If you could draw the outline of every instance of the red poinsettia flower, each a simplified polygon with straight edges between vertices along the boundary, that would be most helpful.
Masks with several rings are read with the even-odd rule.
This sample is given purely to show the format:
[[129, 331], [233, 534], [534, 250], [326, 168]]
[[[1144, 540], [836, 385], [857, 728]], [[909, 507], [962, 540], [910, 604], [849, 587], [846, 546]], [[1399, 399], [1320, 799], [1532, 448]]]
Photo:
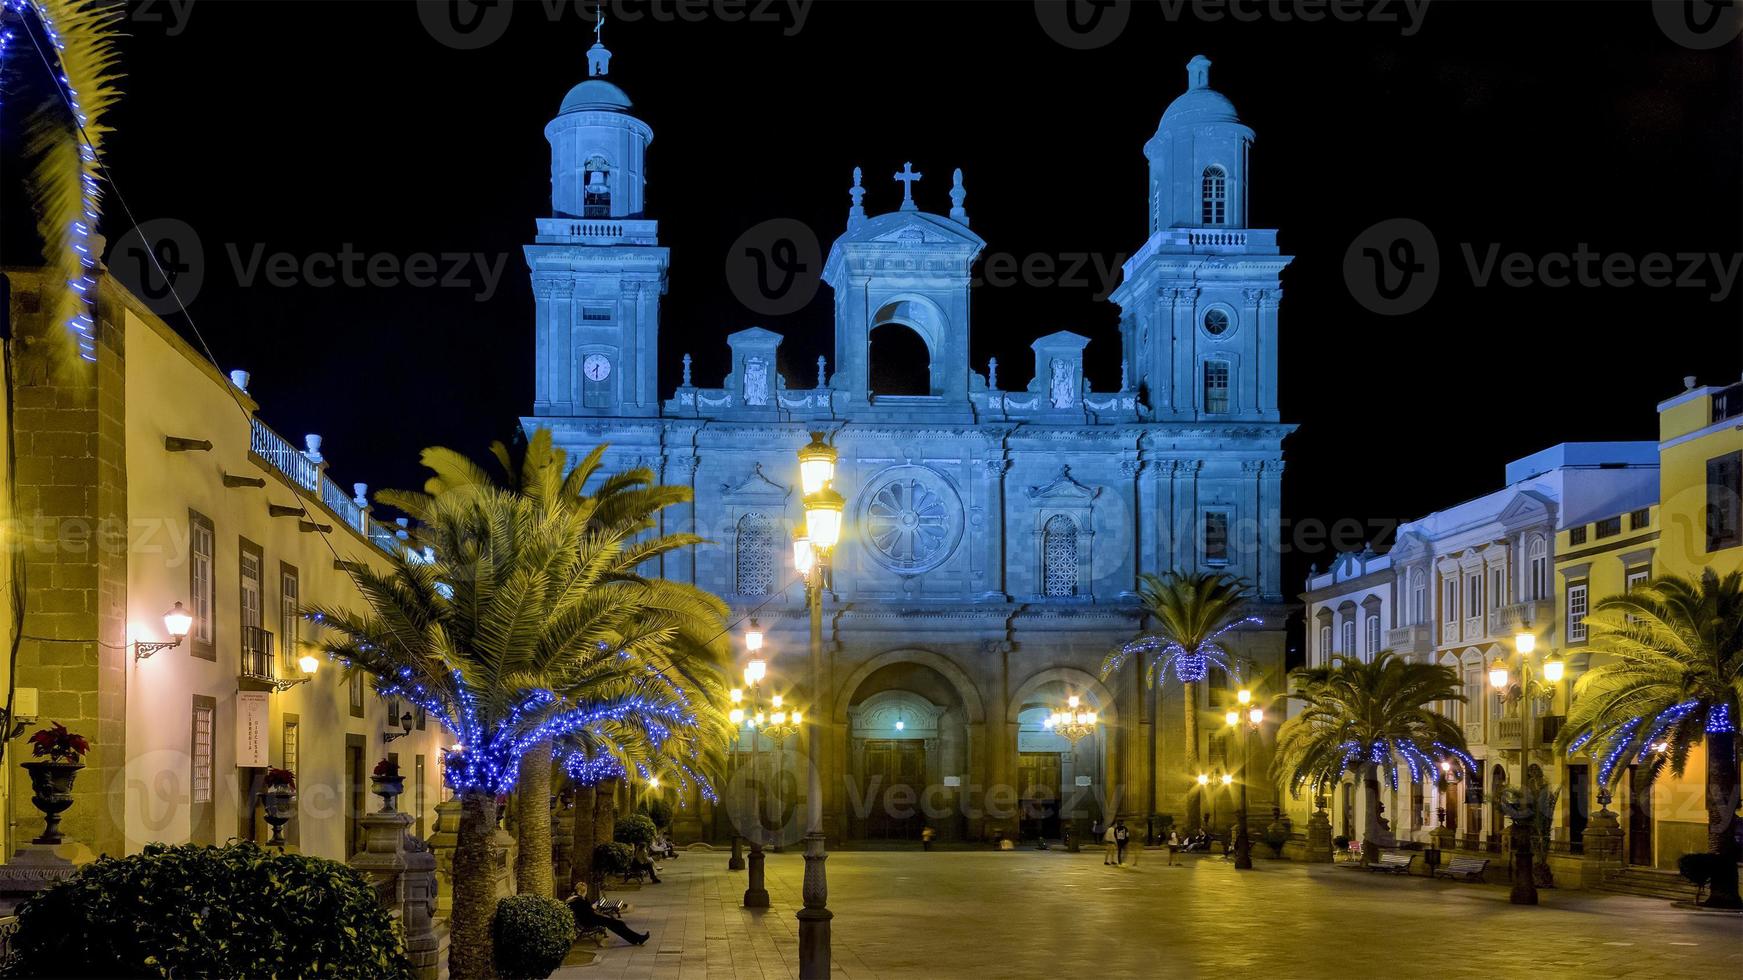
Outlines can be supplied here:
[[268, 768], [263, 778], [263, 786], [267, 789], [285, 788], [294, 791], [296, 787], [296, 778], [294, 773], [286, 769], [278, 768]]
[[397, 762], [390, 758], [383, 758], [375, 766], [373, 771], [374, 777], [389, 779], [399, 778], [400, 774]]
[[91, 750], [88, 741], [81, 735], [69, 732], [63, 724], [55, 722], [48, 728], [42, 729], [32, 734], [29, 739], [35, 757], [47, 756], [51, 761], [66, 762], [77, 762]]

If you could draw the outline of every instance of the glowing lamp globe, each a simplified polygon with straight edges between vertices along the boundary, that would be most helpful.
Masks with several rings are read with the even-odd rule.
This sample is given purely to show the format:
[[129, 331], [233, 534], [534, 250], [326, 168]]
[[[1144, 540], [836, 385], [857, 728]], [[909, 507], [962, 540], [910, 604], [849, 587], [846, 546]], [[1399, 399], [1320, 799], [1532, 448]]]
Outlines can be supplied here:
[[1543, 662], [1543, 677], [1550, 683], [1558, 683], [1563, 679], [1565, 671], [1565, 663], [1559, 656], [1552, 654]]
[[1227, 786], [1232, 784], [1233, 778], [1231, 774], [1223, 773], [1220, 778], [1222, 785]]
[[317, 672], [319, 665], [319, 660], [311, 654], [305, 654], [298, 660], [298, 665], [302, 672], [307, 675], [313, 675]]
[[800, 536], [793, 541], [793, 555], [795, 571], [802, 576], [809, 575], [816, 563], [816, 556], [809, 537]]
[[803, 724], [803, 719], [801, 711], [796, 710], [792, 712], [791, 718], [793, 725], [798, 725]]
[[1237, 711], [1231, 710], [1225, 714], [1225, 723], [1233, 727], [1239, 723], [1239, 715]]
[[764, 642], [764, 635], [760, 628], [753, 622], [744, 634], [745, 644], [747, 651], [754, 653], [762, 649]]
[[647, 783], [650, 789], [658, 789], [660, 784], [657, 775], [652, 775], [648, 777]]
[[185, 610], [179, 601], [174, 603], [172, 609], [164, 614], [163, 621], [168, 635], [179, 641], [187, 636], [190, 631], [193, 620], [192, 615]]
[[825, 551], [832, 549], [839, 542], [842, 515], [845, 505], [845, 499], [829, 487], [824, 487], [814, 493], [806, 495], [804, 502], [807, 536], [815, 548]]
[[798, 451], [802, 493], [807, 496], [814, 494], [826, 487], [832, 481], [838, 456], [837, 451], [825, 442], [823, 432], [812, 432], [812, 441]]
[[1249, 710], [1249, 719], [1251, 724], [1256, 726], [1261, 724], [1264, 719], [1264, 714], [1263, 709], [1255, 706]]
[[729, 690], [729, 702], [736, 705], [742, 702], [743, 698], [743, 691], [739, 688], [733, 688]]
[[1535, 635], [1527, 631], [1520, 631], [1515, 636], [1515, 641], [1516, 649], [1522, 654], [1528, 654], [1533, 652], [1535, 648]]
[[1201, 773], [1197, 775], [1196, 780], [1197, 784], [1202, 787], [1207, 786], [1209, 782], [1209, 778], [1207, 774]]
[[760, 658], [750, 660], [744, 670], [744, 675], [748, 685], [754, 685], [761, 682], [766, 675], [767, 668], [766, 661]]
[[786, 720], [786, 712], [776, 710], [770, 717], [771, 722], [777, 726], [783, 725]]
[[1509, 672], [1505, 663], [1498, 656], [1490, 666], [1488, 675], [1492, 688], [1502, 689], [1507, 686]]
[[743, 723], [745, 719], [745, 713], [743, 709], [739, 708], [732, 708], [729, 713], [729, 721], [732, 725], [737, 726]]
[[1241, 705], [1246, 705], [1250, 703], [1252, 696], [1250, 690], [1242, 688], [1237, 694], [1237, 702]]
[[783, 696], [776, 694], [772, 696], [771, 703], [773, 708], [778, 708], [782, 707], [783, 701]]

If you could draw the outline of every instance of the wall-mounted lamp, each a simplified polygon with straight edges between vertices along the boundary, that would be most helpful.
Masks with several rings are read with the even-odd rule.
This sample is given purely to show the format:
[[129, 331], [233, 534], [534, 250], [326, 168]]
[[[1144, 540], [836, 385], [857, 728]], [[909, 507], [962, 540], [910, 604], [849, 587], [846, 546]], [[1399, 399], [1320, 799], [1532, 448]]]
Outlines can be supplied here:
[[179, 601], [174, 603], [172, 609], [165, 613], [163, 618], [166, 631], [171, 637], [171, 641], [135, 641], [134, 646], [134, 655], [136, 661], [148, 658], [159, 651], [180, 646], [190, 631], [194, 617], [185, 610]]
[[411, 735], [414, 723], [413, 715], [409, 711], [402, 714], [399, 720], [401, 731], [397, 732], [391, 731], [384, 731], [383, 736], [384, 744]]

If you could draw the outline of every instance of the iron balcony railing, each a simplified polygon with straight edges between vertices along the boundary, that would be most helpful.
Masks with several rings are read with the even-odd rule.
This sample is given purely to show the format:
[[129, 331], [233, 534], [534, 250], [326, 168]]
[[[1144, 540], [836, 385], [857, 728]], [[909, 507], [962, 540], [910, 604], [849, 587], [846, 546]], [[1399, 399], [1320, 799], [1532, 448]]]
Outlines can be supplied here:
[[273, 681], [276, 675], [273, 654], [273, 635], [262, 627], [244, 625], [241, 629], [241, 676], [246, 679]]

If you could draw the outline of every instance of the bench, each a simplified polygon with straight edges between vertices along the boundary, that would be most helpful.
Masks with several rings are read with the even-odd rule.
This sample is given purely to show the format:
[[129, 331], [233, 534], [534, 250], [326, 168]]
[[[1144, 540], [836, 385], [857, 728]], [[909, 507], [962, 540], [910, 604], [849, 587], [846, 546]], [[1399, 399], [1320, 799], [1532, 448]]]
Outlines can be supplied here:
[[1368, 870], [1373, 871], [1408, 874], [1414, 858], [1412, 854], [1407, 852], [1381, 852], [1376, 862], [1368, 865]]
[[1467, 881], [1484, 881], [1484, 877], [1489, 860], [1473, 858], [1453, 858], [1450, 862], [1435, 871], [1436, 876], [1442, 876], [1450, 878], [1461, 878]]

